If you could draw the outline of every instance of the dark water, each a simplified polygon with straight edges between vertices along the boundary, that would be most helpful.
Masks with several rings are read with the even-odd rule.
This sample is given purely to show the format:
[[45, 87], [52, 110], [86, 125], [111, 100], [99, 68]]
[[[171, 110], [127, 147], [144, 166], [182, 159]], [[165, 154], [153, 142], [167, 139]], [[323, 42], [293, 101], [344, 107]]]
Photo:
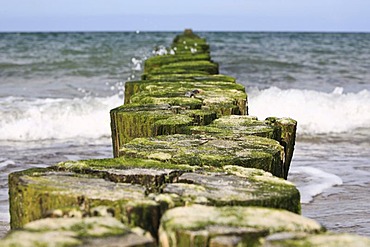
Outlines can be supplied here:
[[[298, 120], [298, 138], [289, 180], [297, 184], [302, 194], [303, 214], [317, 220], [333, 231], [345, 231], [370, 236], [370, 221], [367, 198], [370, 189], [370, 34], [351, 33], [199, 33], [211, 43], [212, 58], [220, 64], [221, 73], [236, 77], [239, 83], [246, 85], [250, 106], [250, 114], [262, 119], [268, 116], [291, 117]], [[7, 173], [32, 167], [43, 167], [67, 160], [111, 157], [109, 110], [123, 103], [124, 81], [137, 79], [141, 73], [142, 63], [147, 57], [152, 55], [155, 47], [168, 46], [177, 33], [2, 33], [0, 37], [0, 220], [2, 230], [9, 220], [8, 210]]]

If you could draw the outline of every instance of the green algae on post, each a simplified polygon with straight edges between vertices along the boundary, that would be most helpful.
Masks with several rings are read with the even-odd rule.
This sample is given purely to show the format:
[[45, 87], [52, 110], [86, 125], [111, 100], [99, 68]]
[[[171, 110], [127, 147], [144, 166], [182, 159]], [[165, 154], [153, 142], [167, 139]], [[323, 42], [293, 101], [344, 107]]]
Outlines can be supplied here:
[[271, 234], [282, 232], [294, 232], [317, 233], [325, 231], [320, 224], [312, 220], [287, 211], [256, 207], [215, 207], [196, 205], [187, 207], [180, 207], [172, 209], [166, 212], [162, 218], [159, 233], [159, 239], [160, 245], [164, 247], [177, 246], [206, 246], [213, 241], [220, 240], [214, 238], [225, 236], [234, 237], [239, 237], [237, 243], [243, 246], [261, 246], [261, 240]]
[[296, 213], [300, 213], [300, 194], [293, 184], [285, 180], [271, 175], [271, 174], [258, 169], [245, 168], [236, 166], [226, 166], [218, 172], [198, 172], [192, 173], [186, 172], [179, 176], [176, 183], [166, 184], [163, 188], [163, 193], [178, 195], [183, 205], [198, 204], [218, 206], [257, 206], [284, 209]]
[[247, 97], [244, 86], [235, 83], [214, 81], [192, 82], [187, 81], [171, 82], [165, 82], [139, 81], [137, 82], [131, 82], [127, 88], [129, 88], [125, 94], [125, 103], [128, 104], [132, 103], [137, 104], [165, 104], [181, 106], [191, 109], [195, 109], [206, 108], [217, 112], [219, 116], [235, 114], [245, 115], [247, 112]]
[[283, 177], [283, 168], [282, 164], [284, 159], [284, 151], [282, 146], [276, 141], [271, 139], [255, 136], [246, 136], [241, 140], [227, 140], [207, 135], [181, 135], [177, 134], [168, 136], [160, 136], [149, 138], [137, 138], [126, 144], [119, 150], [119, 156], [129, 157], [144, 158], [153, 157], [153, 154], [157, 153], [162, 155], [166, 154], [167, 160], [173, 163], [186, 164], [200, 166], [210, 166], [221, 167], [225, 165], [236, 165], [244, 167], [261, 169], [269, 172], [278, 177]]
[[25, 246], [113, 246], [117, 246], [117, 244], [125, 244], [125, 246], [155, 246], [155, 240], [149, 236], [144, 236], [136, 233], [113, 217], [88, 217], [86, 218], [48, 218], [35, 221], [26, 224], [22, 230], [14, 231], [7, 235], [4, 239], [0, 240], [0, 246], [4, 247]]
[[286, 157], [285, 158], [284, 167], [285, 173], [284, 177], [286, 178], [288, 177], [288, 173], [293, 155], [295, 143], [297, 126], [297, 121], [294, 120], [290, 118], [279, 118], [271, 117], [264, 120], [270, 125], [279, 127], [281, 130], [281, 139], [280, 143], [284, 148]]
[[149, 73], [154, 69], [161, 67], [161, 66], [177, 62], [192, 61], [210, 61], [210, 55], [206, 53], [204, 54], [189, 54], [174, 56], [176, 55], [168, 55], [154, 56], [147, 59], [144, 63], [144, 73]]
[[167, 64], [157, 68], [152, 69], [149, 74], [174, 74], [178, 73], [180, 74], [195, 73], [202, 72], [205, 74], [218, 74], [219, 71], [218, 64], [213, 62], [204, 60], [199, 60], [201, 61], [186, 61], [178, 62]]
[[289, 169], [293, 154], [295, 142], [296, 130], [297, 123], [295, 120], [288, 118], [280, 118], [272, 117], [268, 118], [264, 121], [259, 121], [256, 117], [248, 116], [230, 115], [232, 116], [224, 116], [216, 119], [213, 123], [206, 126], [198, 126], [190, 127], [191, 132], [194, 134], [207, 134], [221, 138], [232, 139], [241, 139], [247, 135], [266, 137], [276, 140], [284, 147], [284, 153], [285, 155], [283, 168], [284, 170], [284, 178], [287, 179]]
[[[78, 217], [85, 215], [97, 215], [97, 208], [104, 207], [102, 215], [111, 215], [122, 221], [128, 226], [132, 227], [139, 226], [150, 232], [156, 238], [160, 216], [171, 207], [182, 206], [191, 203], [204, 203], [217, 206], [228, 205], [256, 205], [270, 207], [282, 208], [299, 213], [299, 193], [293, 185], [286, 181], [272, 176], [259, 170], [230, 166], [220, 169], [210, 168], [210, 171], [196, 171], [200, 168], [193, 168], [185, 165], [177, 167], [164, 164], [158, 169], [159, 161], [148, 161], [118, 158], [116, 159], [64, 162], [48, 169], [32, 169], [12, 174], [10, 180], [12, 228], [18, 228], [31, 221], [51, 215], [61, 216], [66, 215]], [[162, 190], [151, 190], [150, 187], [158, 187], [162, 186]], [[155, 192], [146, 196], [149, 191]], [[221, 182], [221, 187], [215, 185]], [[184, 192], [189, 187], [191, 191]], [[71, 173], [77, 171], [82, 174]], [[216, 190], [222, 191], [215, 194]], [[221, 194], [226, 198], [221, 198]], [[198, 191], [193, 189], [197, 187]]]
[[[169, 195], [169, 199], [174, 195], [179, 196], [177, 200], [179, 205], [184, 205], [187, 203], [206, 203], [210, 205], [220, 206], [224, 205], [255, 206], [262, 206], [285, 209], [296, 213], [300, 213], [300, 196], [298, 191], [293, 184], [282, 179], [272, 176], [271, 174], [258, 169], [245, 168], [236, 166], [226, 166], [220, 169], [211, 167], [194, 167], [187, 165], [177, 165], [166, 162], [153, 160], [122, 158], [115, 158], [115, 159], [66, 162], [56, 165], [57, 169], [63, 171], [72, 171], [89, 174], [93, 174], [114, 182], [136, 184], [144, 185], [147, 191], [153, 193], [157, 193], [161, 192]], [[153, 153], [151, 158], [165, 159], [166, 153]], [[196, 187], [202, 191], [193, 190]]]
[[92, 175], [117, 183], [126, 183], [143, 185], [146, 189], [145, 194], [155, 192], [159, 192], [164, 184], [176, 181], [181, 174], [185, 172], [192, 172], [200, 168], [183, 164], [172, 164], [168, 162], [162, 162], [158, 160], [148, 159], [141, 159], [118, 157], [120, 158], [101, 159], [77, 161], [70, 161], [59, 163], [53, 167], [55, 170], [72, 172]]
[[210, 124], [206, 126], [195, 126], [190, 128], [193, 134], [212, 134], [210, 135], [226, 138], [233, 138], [237, 139], [246, 136], [257, 136], [264, 137], [280, 141], [280, 128], [276, 127], [259, 120], [255, 117], [244, 115], [232, 115], [228, 116], [224, 116], [217, 119]]
[[181, 133], [189, 133], [189, 129], [188, 126], [203, 124], [208, 124], [216, 118], [216, 114], [212, 111], [208, 110], [201, 111], [191, 110], [185, 110], [180, 107], [167, 104], [149, 104], [145, 105], [139, 104], [127, 104], [111, 110], [111, 126], [114, 158], [119, 156], [119, 150], [124, 144], [137, 137], [150, 137], [160, 135], [167, 135]]
[[[183, 133], [186, 127], [191, 124], [192, 119], [178, 115], [183, 120], [179, 122], [171, 121], [172, 124], [166, 124], [165, 119], [177, 117], [173, 112], [170, 105], [125, 105], [114, 109], [110, 111], [111, 119], [111, 127], [114, 153], [114, 157], [118, 157], [118, 149], [125, 143], [137, 137], [142, 137], [155, 136], [159, 134], [163, 131], [166, 133]], [[162, 121], [157, 123], [156, 122], [162, 120]]]
[[190, 29], [186, 29], [183, 34], [177, 35], [174, 39], [171, 48], [176, 54], [187, 53], [208, 53], [210, 49], [208, 44], [207, 44], [206, 40], [193, 33], [194, 32]]
[[[50, 169], [31, 169], [24, 171], [10, 174], [9, 179], [9, 184], [11, 225], [12, 229], [17, 229], [22, 227], [29, 222], [46, 217], [48, 213], [52, 210], [64, 208], [77, 208], [88, 214], [90, 209], [99, 206], [104, 206], [109, 207], [115, 216], [129, 226], [139, 226], [155, 234], [156, 222], [159, 222], [158, 213], [158, 205], [153, 201], [146, 198], [146, 190], [144, 186], [135, 184], [117, 183], [100, 178], [85, 174], [79, 174], [68, 172], [57, 172]], [[143, 217], [140, 213], [152, 210], [152, 214], [147, 214]], [[140, 216], [135, 215], [139, 212]]]
[[231, 82], [235, 83], [236, 79], [233, 77], [225, 75], [220, 74], [210, 75], [206, 75], [203, 73], [199, 73], [197, 74], [193, 73], [189, 73], [187, 74], [174, 74], [164, 75], [166, 74], [159, 75], [143, 74], [142, 77], [143, 80], [160, 81], [173, 81], [171, 82], [180, 81], [216, 81]]

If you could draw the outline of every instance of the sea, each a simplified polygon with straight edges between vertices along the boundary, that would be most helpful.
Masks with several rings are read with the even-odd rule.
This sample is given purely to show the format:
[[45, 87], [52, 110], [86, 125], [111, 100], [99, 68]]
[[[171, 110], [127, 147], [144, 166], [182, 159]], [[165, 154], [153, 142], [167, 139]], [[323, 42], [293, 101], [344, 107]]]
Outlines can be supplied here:
[[[239, 83], [245, 85], [248, 96], [250, 114], [262, 120], [271, 116], [292, 118], [298, 121], [297, 141], [288, 180], [296, 184], [301, 194], [302, 214], [321, 223], [330, 231], [353, 233], [370, 237], [370, 33], [233, 32], [197, 32], [200, 36], [205, 37], [211, 46], [212, 60], [220, 64], [220, 73], [235, 77]], [[179, 32], [136, 32], [0, 33], [0, 237], [9, 229], [9, 215], [7, 178], [9, 173], [33, 167], [46, 167], [62, 161], [112, 157], [109, 110], [123, 104], [125, 82], [140, 79], [144, 61], [170, 45], [173, 39]]]

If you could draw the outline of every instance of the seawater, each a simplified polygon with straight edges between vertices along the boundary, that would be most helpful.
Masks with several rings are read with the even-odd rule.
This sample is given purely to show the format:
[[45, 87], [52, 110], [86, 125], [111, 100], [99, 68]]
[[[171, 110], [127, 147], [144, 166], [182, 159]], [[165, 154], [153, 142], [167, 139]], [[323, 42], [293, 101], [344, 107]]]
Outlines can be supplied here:
[[[262, 119], [271, 116], [295, 118], [298, 122], [298, 134], [295, 152], [288, 180], [295, 183], [301, 192], [302, 214], [316, 219], [332, 231], [349, 232], [370, 236], [370, 221], [367, 197], [370, 191], [370, 33], [249, 33], [227, 32], [216, 33], [202, 32], [201, 36], [206, 37], [211, 46], [212, 59], [220, 64], [221, 73], [233, 76], [247, 88], [250, 114]], [[120, 33], [0, 33], [0, 229], [6, 230], [9, 221], [7, 175], [12, 172], [33, 167], [43, 167], [67, 160], [112, 157], [109, 110], [123, 104], [124, 82], [138, 79], [142, 73], [143, 61], [157, 50], [169, 45], [177, 32], [126, 32]]]

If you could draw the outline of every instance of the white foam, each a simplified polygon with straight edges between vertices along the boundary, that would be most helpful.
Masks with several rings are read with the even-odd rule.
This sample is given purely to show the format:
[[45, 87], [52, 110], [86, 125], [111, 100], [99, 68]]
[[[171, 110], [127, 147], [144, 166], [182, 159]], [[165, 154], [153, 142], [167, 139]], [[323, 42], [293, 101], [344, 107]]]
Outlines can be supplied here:
[[160, 56], [169, 54], [168, 53], [168, 52], [165, 46], [160, 46], [158, 47], [154, 50], [152, 52], [153, 55], [158, 55]]
[[[122, 96], [116, 95], [109, 97], [90, 97], [70, 99], [61, 98], [57, 99], [39, 99], [33, 100], [17, 97], [8, 97], [0, 99], [0, 140], [17, 140], [21, 141], [28, 140], [67, 139], [80, 137], [85, 138], [110, 137], [110, 125], [109, 110], [123, 104]], [[273, 87], [265, 90], [255, 90], [249, 93], [249, 103], [250, 114], [257, 116], [261, 119], [271, 116], [282, 117], [290, 117], [298, 120], [298, 132], [305, 134], [335, 133], [344, 132], [363, 127], [370, 127], [370, 92], [366, 90], [356, 93], [344, 93], [340, 87], [329, 93], [294, 89], [284, 90]], [[116, 85], [116, 87], [121, 89], [122, 85]]]
[[343, 182], [341, 178], [334, 174], [328, 173], [316, 168], [312, 167], [291, 167], [289, 175], [293, 177], [293, 180], [295, 176], [304, 177], [304, 179], [299, 178], [297, 181], [292, 181], [295, 183], [301, 195], [301, 203], [308, 203], [312, 201], [314, 197], [322, 193], [326, 190], [332, 187], [337, 185], [341, 185]]
[[321, 92], [310, 90], [304, 90], [292, 89], [284, 90], [274, 87], [263, 90], [259, 90], [255, 89], [249, 92], [249, 106], [250, 114], [258, 117], [261, 119], [272, 116], [281, 117], [291, 117], [298, 121], [298, 133], [305, 134], [314, 134], [339, 133], [353, 130], [359, 128], [370, 128], [370, 92], [365, 90], [355, 93], [343, 93], [343, 88], [336, 88], [330, 93]]
[[133, 57], [131, 60], [131, 61], [133, 65], [132, 69], [136, 71], [140, 71], [142, 70], [142, 66], [143, 60], [139, 59]]
[[3, 168], [8, 166], [9, 165], [15, 165], [15, 162], [12, 160], [11, 160], [4, 158], [0, 157], [0, 169], [4, 169]]
[[0, 140], [13, 140], [17, 141], [34, 140], [60, 139], [85, 138], [98, 138], [110, 136], [110, 120], [109, 111], [114, 108], [123, 104], [123, 99], [116, 95], [109, 97], [90, 97], [70, 99], [42, 99], [30, 100], [22, 98], [8, 97], [0, 101]]

